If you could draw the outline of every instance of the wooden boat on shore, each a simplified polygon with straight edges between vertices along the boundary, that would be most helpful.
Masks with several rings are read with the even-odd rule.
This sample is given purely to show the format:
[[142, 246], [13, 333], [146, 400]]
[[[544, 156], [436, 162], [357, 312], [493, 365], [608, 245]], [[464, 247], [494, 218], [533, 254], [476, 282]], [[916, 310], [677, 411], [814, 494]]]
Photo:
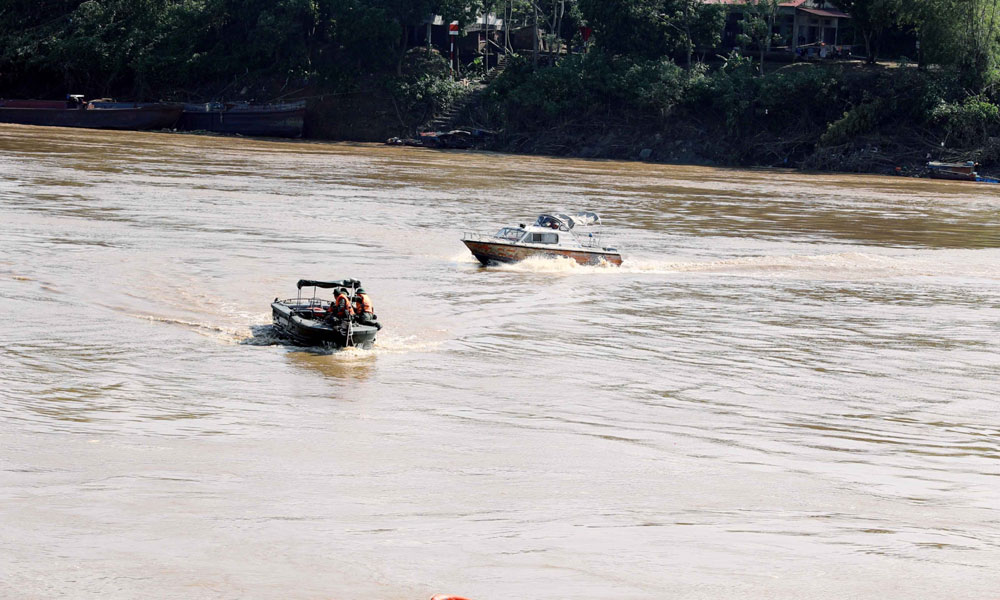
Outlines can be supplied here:
[[600, 233], [594, 229], [600, 222], [600, 217], [594, 212], [580, 212], [571, 216], [563, 213], [541, 214], [532, 226], [504, 227], [495, 234], [466, 233], [461, 240], [484, 266], [492, 264], [518, 262], [532, 257], [555, 258], [569, 258], [583, 265], [597, 265], [604, 264], [620, 266], [623, 260], [617, 248], [603, 244]]
[[297, 138], [302, 136], [306, 106], [306, 102], [303, 100], [287, 103], [258, 105], [246, 103], [226, 103], [216, 102], [200, 104], [185, 104], [177, 129], [193, 131], [204, 131], [251, 136]]
[[933, 161], [927, 163], [927, 174], [929, 178], [966, 181], [977, 181], [979, 175], [975, 170], [977, 164], [973, 161], [967, 161], [963, 163], [948, 163]]
[[947, 163], [932, 161], [927, 163], [927, 167], [926, 176], [931, 178], [948, 180], [965, 181], [996, 184], [1000, 183], [1000, 179], [981, 176], [975, 169], [981, 165], [972, 161], [968, 161], [963, 163]]
[[173, 127], [180, 117], [182, 108], [181, 104], [153, 103], [136, 104], [125, 107], [105, 107], [99, 102], [84, 102], [80, 96], [72, 96], [70, 100], [62, 101], [30, 100], [0, 100], [0, 123], [121, 130], [146, 130], [163, 129]]

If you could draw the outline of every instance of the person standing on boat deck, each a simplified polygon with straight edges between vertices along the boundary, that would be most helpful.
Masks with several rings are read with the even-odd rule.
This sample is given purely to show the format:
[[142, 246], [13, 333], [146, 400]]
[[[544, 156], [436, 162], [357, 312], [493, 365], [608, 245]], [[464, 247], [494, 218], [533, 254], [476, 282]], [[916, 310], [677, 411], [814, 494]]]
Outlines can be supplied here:
[[369, 297], [362, 288], [358, 288], [353, 299], [353, 310], [359, 321], [364, 322], [368, 322], [374, 320], [374, 313], [372, 304]]
[[341, 319], [346, 319], [352, 317], [354, 313], [347, 290], [346, 288], [341, 287], [336, 291], [333, 307], [333, 312], [335, 316]]

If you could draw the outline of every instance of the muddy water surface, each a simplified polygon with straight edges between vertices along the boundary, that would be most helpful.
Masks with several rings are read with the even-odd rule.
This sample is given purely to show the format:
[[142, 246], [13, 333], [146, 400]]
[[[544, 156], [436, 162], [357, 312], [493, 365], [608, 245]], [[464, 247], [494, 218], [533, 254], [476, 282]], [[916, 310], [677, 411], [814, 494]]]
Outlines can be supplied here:
[[[476, 598], [988, 598], [1000, 590], [1000, 187], [894, 178], [730, 170], [362, 146], [4, 126], [0, 132], [0, 596], [7, 598], [423, 598], [444, 591]], [[551, 208], [597, 210], [626, 258], [621, 270], [542, 260], [483, 270], [459, 243], [460, 234], [528, 220]], [[374, 351], [316, 352], [273, 343], [268, 302], [293, 295], [301, 278], [361, 278], [385, 326]]]

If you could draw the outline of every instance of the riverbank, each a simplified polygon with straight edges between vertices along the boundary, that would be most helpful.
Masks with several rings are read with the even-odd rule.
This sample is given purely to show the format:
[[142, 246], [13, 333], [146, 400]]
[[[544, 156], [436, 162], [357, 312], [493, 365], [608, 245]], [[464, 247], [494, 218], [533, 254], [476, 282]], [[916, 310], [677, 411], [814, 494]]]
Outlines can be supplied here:
[[467, 125], [497, 131], [497, 135], [482, 146], [496, 151], [587, 158], [605, 158], [694, 165], [790, 167], [813, 171], [916, 175], [923, 171], [928, 161], [964, 162], [970, 160], [980, 163], [984, 174], [1000, 174], [1000, 116], [997, 106], [982, 96], [969, 96], [950, 72], [855, 64], [787, 64], [760, 78], [750, 61], [736, 56], [717, 70], [688, 73], [671, 63], [655, 62], [642, 64], [589, 54], [539, 70], [514, 62], [464, 118]]
[[[596, 53], [567, 57], [553, 65], [536, 68], [524, 59], [512, 59], [506, 69], [483, 91], [472, 93], [474, 86], [441, 88], [440, 80], [448, 75], [438, 70], [435, 80], [421, 79], [412, 68], [405, 100], [381, 83], [353, 93], [322, 97], [312, 102], [306, 126], [308, 137], [368, 142], [413, 136], [429, 118], [470, 93], [474, 97], [453, 120], [453, 128], [495, 131], [495, 135], [474, 141], [477, 148], [507, 153], [734, 167], [783, 167], [814, 171], [908, 175], [922, 174], [928, 161], [981, 163], [981, 175], [1000, 176], [1000, 112], [988, 98], [968, 95], [952, 73], [895, 65], [865, 65], [855, 62], [768, 65], [766, 77], [760, 77], [753, 62], [737, 55], [712, 69], [698, 67], [690, 73], [668, 61], [637, 62]], [[438, 90], [437, 94], [419, 93], [421, 85]]]
[[[382, 4], [339, 2], [262, 4], [231, 10], [219, 3], [70, 3], [53, 13], [27, 3], [9, 8], [0, 27], [0, 89], [5, 97], [63, 99], [67, 93], [139, 101], [211, 102], [223, 100], [256, 103], [307, 98], [306, 138], [370, 141], [409, 136], [423, 128], [467, 127], [498, 132], [485, 147], [506, 152], [733, 166], [777, 166], [845, 172], [914, 172], [928, 160], [977, 161], [991, 174], [1000, 166], [1000, 88], [995, 84], [999, 55], [991, 36], [974, 27], [977, 13], [966, 3], [941, 3], [891, 19], [899, 43], [870, 48], [874, 59], [883, 47], [892, 64], [867, 64], [847, 59], [789, 63], [797, 54], [783, 50], [757, 52], [764, 40], [740, 39], [737, 50], [720, 38], [726, 24], [721, 4], [703, 3], [696, 15], [631, 12], [611, 2], [581, 2], [562, 28], [551, 22], [545, 50], [506, 41], [504, 68], [487, 74], [478, 34], [465, 29], [458, 72], [473, 81], [455, 82], [444, 35], [426, 37], [426, 6], [404, 11]], [[442, 22], [458, 19], [465, 26], [478, 7], [447, 3], [451, 12]], [[919, 69], [903, 55], [919, 41]], [[588, 42], [577, 38], [581, 25], [593, 34]], [[530, 18], [521, 6], [520, 23]]]
[[675, 123], [669, 128], [654, 132], [640, 124], [570, 123], [544, 131], [520, 132], [504, 132], [479, 146], [485, 149], [506, 153], [640, 161], [653, 163], [729, 167], [776, 167], [793, 168], [808, 172], [830, 172], [917, 176], [925, 172], [928, 161], [961, 162], [971, 160], [981, 164], [979, 174], [994, 177], [1000, 175], [1000, 167], [994, 158], [1000, 154], [1000, 139], [994, 137], [982, 146], [966, 148], [941, 148], [910, 136], [866, 136], [838, 146], [824, 147], [809, 139], [760, 135], [748, 151], [734, 148], [707, 128], [697, 123]]

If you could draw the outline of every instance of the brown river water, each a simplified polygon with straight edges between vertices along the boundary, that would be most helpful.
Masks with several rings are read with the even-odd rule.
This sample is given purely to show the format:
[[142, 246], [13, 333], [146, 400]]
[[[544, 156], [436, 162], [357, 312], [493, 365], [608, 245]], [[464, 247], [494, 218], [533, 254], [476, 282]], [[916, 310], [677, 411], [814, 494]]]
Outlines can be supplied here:
[[[917, 599], [1000, 598], [1000, 186], [767, 170], [735, 170], [351, 145], [4, 126], [0, 138], [0, 598], [270, 598], [424, 600], [442, 591], [475, 599], [844, 598]], [[297, 278], [361, 278], [385, 326], [373, 351], [320, 352], [279, 344], [270, 331], [269, 301], [294, 295]], [[551, 208], [596, 210], [626, 259], [622, 269], [540, 260], [499, 268], [480, 268], [458, 238], [524, 221]]]

